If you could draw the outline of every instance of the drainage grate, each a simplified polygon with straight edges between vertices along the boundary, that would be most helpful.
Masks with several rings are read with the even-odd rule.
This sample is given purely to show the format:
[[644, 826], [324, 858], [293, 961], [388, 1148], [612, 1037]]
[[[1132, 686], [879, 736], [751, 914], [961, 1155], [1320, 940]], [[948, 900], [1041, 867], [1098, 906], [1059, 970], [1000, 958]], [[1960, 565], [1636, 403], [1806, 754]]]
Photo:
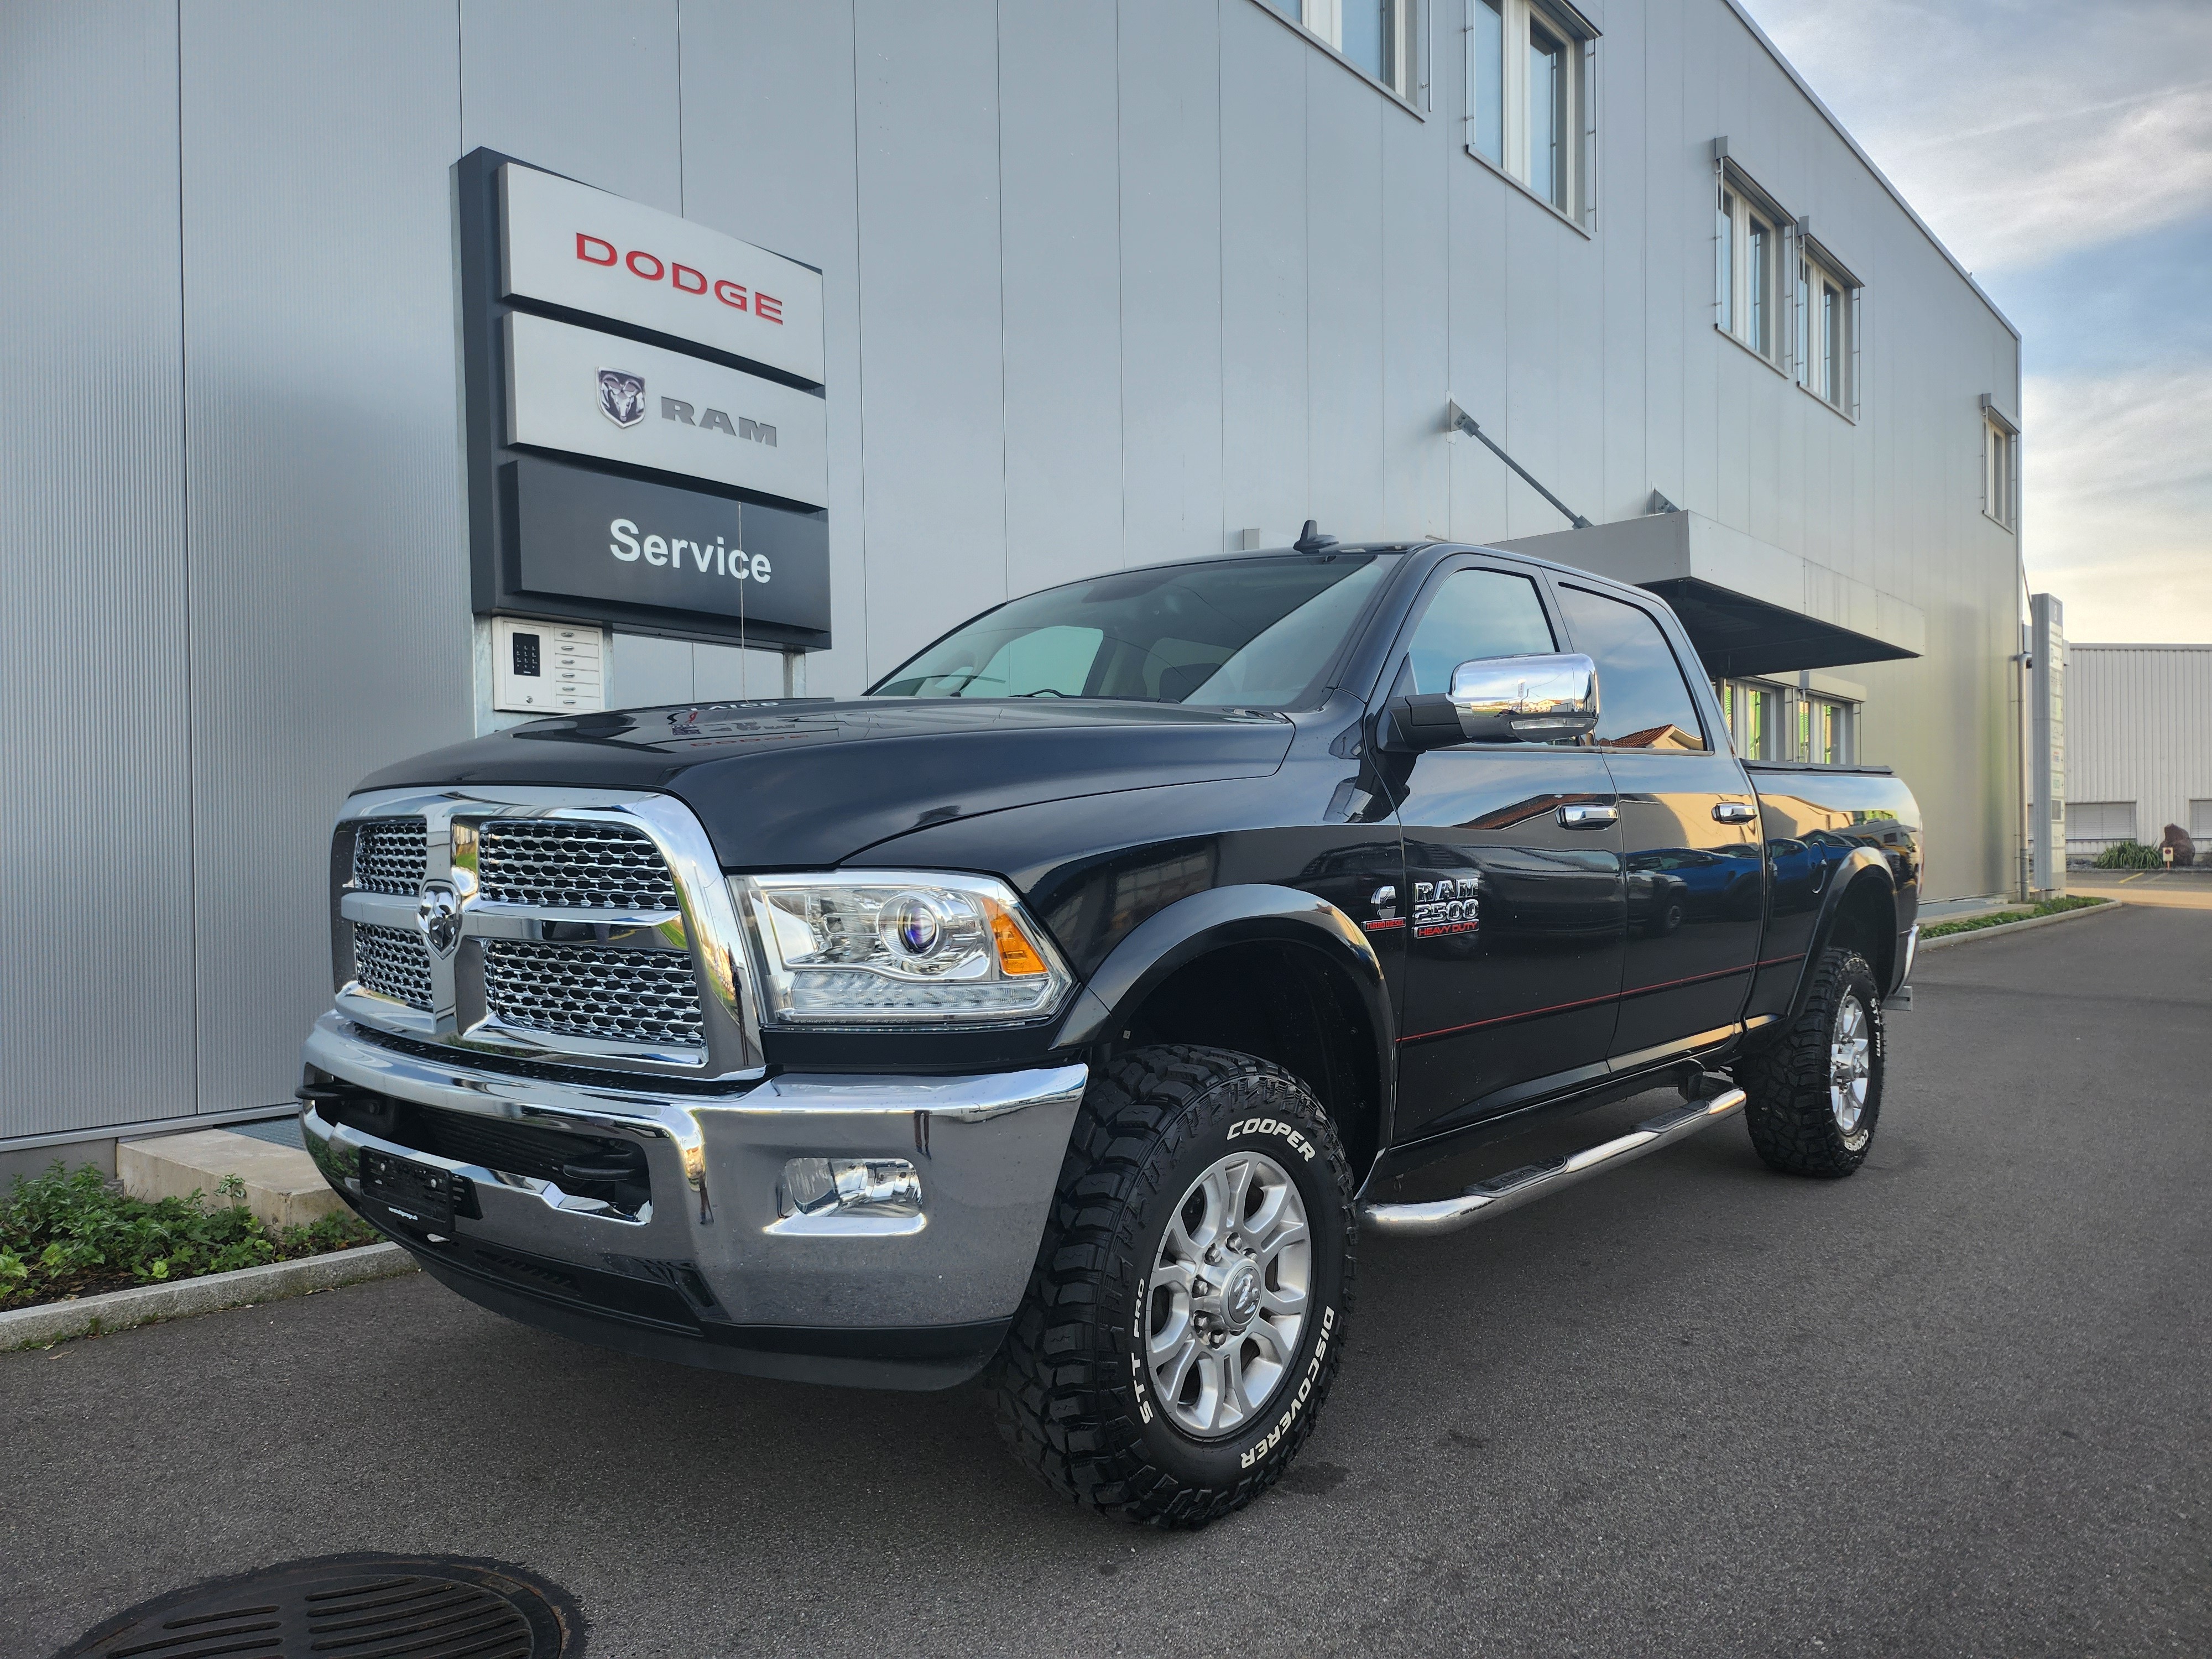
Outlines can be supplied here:
[[583, 1653], [582, 1620], [570, 1598], [550, 1585], [505, 1564], [449, 1558], [349, 1554], [286, 1563], [258, 1572], [211, 1581], [149, 1601], [105, 1623], [65, 1650], [57, 1659], [213, 1659], [219, 1655], [251, 1659], [301, 1659], [335, 1654], [355, 1659], [573, 1659]]

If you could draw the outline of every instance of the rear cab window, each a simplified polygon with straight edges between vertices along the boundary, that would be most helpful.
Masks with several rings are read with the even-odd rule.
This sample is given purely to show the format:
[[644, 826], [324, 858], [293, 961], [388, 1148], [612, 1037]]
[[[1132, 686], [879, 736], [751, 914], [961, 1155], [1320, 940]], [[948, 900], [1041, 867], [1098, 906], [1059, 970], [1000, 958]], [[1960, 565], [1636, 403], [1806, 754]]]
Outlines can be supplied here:
[[1600, 722], [1591, 738], [1597, 746], [1661, 752], [1709, 752], [1698, 707], [1670, 644], [1656, 620], [1642, 608], [1615, 598], [1562, 583], [1555, 590], [1575, 650], [1592, 658], [1597, 665]]

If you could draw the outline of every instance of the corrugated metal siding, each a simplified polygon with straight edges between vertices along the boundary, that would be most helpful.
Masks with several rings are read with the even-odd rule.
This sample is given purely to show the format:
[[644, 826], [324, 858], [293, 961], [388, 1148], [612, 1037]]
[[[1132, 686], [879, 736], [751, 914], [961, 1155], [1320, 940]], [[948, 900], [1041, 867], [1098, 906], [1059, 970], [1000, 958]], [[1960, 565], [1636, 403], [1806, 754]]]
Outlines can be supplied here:
[[2192, 802], [2212, 800], [2212, 645], [2074, 645], [2068, 647], [2066, 692], [2066, 783], [2068, 800], [2135, 803], [2137, 839], [2155, 845], [2169, 823], [2190, 830]]
[[326, 925], [329, 824], [344, 794], [367, 770], [469, 732], [471, 628], [463, 541], [447, 169], [459, 150], [454, 9], [430, 0], [328, 9], [228, 1], [185, 7], [181, 24], [185, 277], [200, 1109], [287, 1102], [297, 1080], [297, 1044], [329, 997]]
[[[331, 9], [186, 0], [179, 56], [160, 9], [13, 8], [0, 15], [9, 203], [114, 255], [85, 271], [46, 266], [16, 238], [7, 349], [54, 387], [56, 416], [10, 413], [5, 521], [20, 577], [6, 672], [51, 726], [100, 731], [30, 744], [41, 788], [105, 819], [72, 841], [134, 890], [86, 912], [13, 877], [42, 869], [39, 817], [7, 807], [10, 927], [75, 951], [62, 975], [5, 981], [13, 1102], [0, 1135], [189, 1109], [216, 1111], [283, 1097], [301, 1031], [324, 998], [322, 845], [339, 795], [380, 760], [460, 736], [472, 709], [456, 413], [448, 167], [486, 144], [805, 259], [825, 272], [836, 649], [809, 663], [810, 690], [850, 693], [961, 617], [1018, 590], [1101, 565], [1219, 552], [1249, 526], [1288, 532], [1309, 515], [1346, 538], [1440, 532], [1481, 541], [1559, 528], [1557, 516], [1478, 446], [1441, 438], [1443, 402], [1455, 395], [1540, 477], [1597, 521], [1639, 514], [1650, 490], [1895, 594], [1929, 616], [1929, 658], [1867, 669], [1863, 753], [1897, 765], [1928, 809], [1934, 894], [1994, 891], [2008, 882], [2014, 542], [1979, 513], [1980, 393], [2018, 409], [2017, 345], [1721, 0], [1651, 0], [1601, 15], [1596, 235], [1587, 239], [1464, 153], [1461, 6], [1431, 5], [1431, 109], [1417, 118], [1249, 0], [1139, 0], [1066, 9], [965, 0], [581, 3], [486, 0]], [[1736, 159], [1867, 281], [1859, 423], [1845, 421], [1713, 331], [1711, 141], [1725, 133]], [[622, 701], [715, 696], [761, 678], [726, 651], [623, 636], [611, 672]], [[145, 551], [129, 586], [96, 601], [15, 550], [116, 527]], [[88, 1079], [73, 1046], [22, 1040], [66, 1012], [130, 994], [125, 1058]], [[182, 76], [183, 323], [178, 323], [178, 78]]]
[[100, 1126], [192, 1109], [191, 859], [179, 263], [175, 34], [172, 13], [140, 4], [9, 7], [0, 28], [0, 371], [9, 392], [0, 402], [0, 700], [10, 727], [0, 804], [0, 884], [8, 946], [0, 952], [0, 1137]]

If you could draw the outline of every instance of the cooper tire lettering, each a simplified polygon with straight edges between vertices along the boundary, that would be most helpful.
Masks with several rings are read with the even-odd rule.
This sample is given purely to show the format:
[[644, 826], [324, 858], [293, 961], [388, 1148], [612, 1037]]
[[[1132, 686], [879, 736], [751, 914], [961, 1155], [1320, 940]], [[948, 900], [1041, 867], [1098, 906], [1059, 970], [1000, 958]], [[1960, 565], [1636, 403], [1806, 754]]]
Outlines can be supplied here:
[[[1311, 1433], [1339, 1364], [1356, 1243], [1351, 1170], [1328, 1114], [1300, 1082], [1267, 1061], [1220, 1049], [1165, 1045], [1131, 1050], [1096, 1069], [1063, 1159], [1059, 1195], [1041, 1239], [1030, 1289], [992, 1368], [988, 1386], [1002, 1437], [1050, 1486], [1097, 1510], [1156, 1525], [1195, 1528], [1243, 1506], [1282, 1475]], [[1260, 1321], [1273, 1322], [1283, 1370], [1222, 1407], [1191, 1388], [1224, 1337], [1249, 1345]], [[1262, 1182], [1302, 1203], [1304, 1253], [1292, 1270], [1291, 1246], [1271, 1247]], [[1237, 1181], [1250, 1224], [1224, 1219], [1212, 1178], [1218, 1165]], [[1206, 1242], [1218, 1240], [1236, 1273], [1205, 1273]], [[1294, 1328], [1272, 1297], [1303, 1289]], [[1255, 1309], [1250, 1273], [1256, 1267], [1267, 1305]], [[1177, 1357], [1197, 1326], [1199, 1353]]]

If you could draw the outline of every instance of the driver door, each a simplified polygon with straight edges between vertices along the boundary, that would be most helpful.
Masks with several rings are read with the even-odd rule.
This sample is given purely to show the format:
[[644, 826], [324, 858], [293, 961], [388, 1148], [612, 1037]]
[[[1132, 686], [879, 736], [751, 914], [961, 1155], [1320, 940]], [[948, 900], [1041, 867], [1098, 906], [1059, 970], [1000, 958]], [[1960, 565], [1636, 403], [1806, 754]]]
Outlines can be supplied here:
[[[1470, 743], [1413, 754], [1379, 752], [1404, 832], [1406, 950], [1397, 1132], [1403, 1139], [1443, 1132], [1560, 1085], [1569, 1073], [1602, 1076], [1614, 1028], [1626, 937], [1626, 899], [1614, 788], [1603, 757], [1576, 744]], [[1562, 631], [1539, 582], [1510, 566], [1466, 559], [1437, 570], [1401, 635], [1385, 698], [1448, 690], [1452, 669], [1462, 661], [1562, 650]]]

